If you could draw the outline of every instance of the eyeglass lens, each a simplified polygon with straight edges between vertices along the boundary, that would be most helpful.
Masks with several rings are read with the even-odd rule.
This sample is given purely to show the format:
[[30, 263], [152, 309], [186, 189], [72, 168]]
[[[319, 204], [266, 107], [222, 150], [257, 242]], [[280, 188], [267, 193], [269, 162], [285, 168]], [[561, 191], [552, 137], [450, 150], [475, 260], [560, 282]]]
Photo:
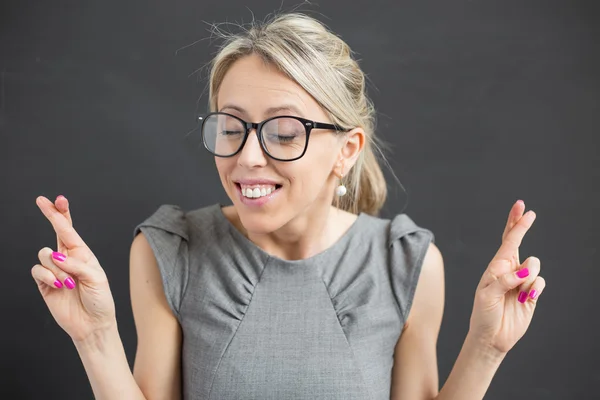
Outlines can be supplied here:
[[[297, 158], [302, 154], [305, 148], [307, 139], [306, 130], [303, 123], [293, 118], [279, 117], [271, 120], [262, 126], [262, 136], [264, 145], [268, 154], [275, 158], [284, 160]], [[204, 121], [203, 132], [205, 144], [209, 151], [219, 156], [230, 156], [236, 153], [241, 147], [245, 133], [245, 126], [237, 119], [227, 115], [219, 114], [212, 114]]]

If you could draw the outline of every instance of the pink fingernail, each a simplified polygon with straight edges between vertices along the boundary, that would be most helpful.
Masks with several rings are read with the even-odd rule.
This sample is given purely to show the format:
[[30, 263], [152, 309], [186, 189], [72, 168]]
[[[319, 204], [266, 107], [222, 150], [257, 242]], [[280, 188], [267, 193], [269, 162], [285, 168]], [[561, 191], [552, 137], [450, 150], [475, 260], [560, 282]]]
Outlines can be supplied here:
[[537, 296], [537, 291], [534, 289], [532, 289], [529, 294], [529, 296], [532, 300], [533, 299]]
[[524, 278], [528, 276], [529, 275], [529, 271], [528, 268], [524, 268], [520, 270], [515, 274], [520, 278]]
[[73, 289], [75, 287], [75, 283], [71, 277], [69, 277], [64, 280], [65, 284], [69, 289]]
[[63, 287], [63, 285], [58, 279], [54, 281], [54, 285], [58, 288], [59, 288], [59, 289]]
[[525, 303], [525, 302], [527, 299], [527, 292], [522, 291], [519, 293], [518, 300], [521, 303]]
[[65, 255], [59, 252], [52, 252], [52, 257], [56, 260], [60, 261], [61, 262], [65, 261], [66, 257]]

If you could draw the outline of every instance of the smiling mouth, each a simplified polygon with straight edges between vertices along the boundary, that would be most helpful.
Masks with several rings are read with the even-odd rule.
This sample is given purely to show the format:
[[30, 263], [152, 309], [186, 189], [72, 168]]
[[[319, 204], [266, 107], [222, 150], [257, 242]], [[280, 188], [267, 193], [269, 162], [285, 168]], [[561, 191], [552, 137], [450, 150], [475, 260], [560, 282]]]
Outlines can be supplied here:
[[246, 198], [254, 199], [268, 196], [282, 187], [283, 186], [278, 184], [268, 185], [242, 185], [238, 183], [235, 183], [242, 195]]

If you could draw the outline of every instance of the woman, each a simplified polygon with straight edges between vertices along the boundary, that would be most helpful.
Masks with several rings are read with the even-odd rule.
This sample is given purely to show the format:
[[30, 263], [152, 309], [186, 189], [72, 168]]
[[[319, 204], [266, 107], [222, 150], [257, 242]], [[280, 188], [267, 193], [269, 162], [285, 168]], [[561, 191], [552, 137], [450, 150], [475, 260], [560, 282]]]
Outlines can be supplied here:
[[31, 272], [55, 320], [73, 338], [97, 399], [464, 399], [482, 399], [501, 360], [526, 331], [545, 283], [539, 275], [540, 261], [532, 256], [521, 265], [517, 249], [536, 216], [519, 200], [511, 209], [499, 249], [477, 287], [469, 330], [459, 357], [445, 385], [438, 391], [436, 346], [444, 305], [443, 261], [431, 231], [417, 226], [405, 213], [387, 221], [376, 216], [386, 198], [386, 185], [374, 154], [374, 110], [365, 93], [364, 76], [345, 43], [315, 20], [300, 14], [284, 14], [229, 39], [213, 62], [210, 78], [210, 114], [202, 116], [199, 136], [214, 157], [221, 182], [233, 205], [222, 207], [218, 204], [186, 212], [174, 205], [164, 205], [135, 228], [130, 260], [132, 307], [139, 341], [132, 375], [117, 330], [114, 305], [106, 276], [93, 253], [73, 229], [67, 200], [60, 195], [54, 204], [41, 195], [36, 202], [57, 233], [57, 251], [44, 247], [39, 253], [40, 263]]

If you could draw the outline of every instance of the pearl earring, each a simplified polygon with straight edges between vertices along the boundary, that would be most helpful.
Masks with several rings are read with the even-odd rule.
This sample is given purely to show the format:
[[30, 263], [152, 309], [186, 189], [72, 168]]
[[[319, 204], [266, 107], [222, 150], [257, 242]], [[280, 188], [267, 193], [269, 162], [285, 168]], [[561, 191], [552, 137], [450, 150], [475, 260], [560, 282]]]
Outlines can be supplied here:
[[342, 179], [343, 175], [340, 175], [340, 183], [338, 187], [336, 189], [336, 195], [340, 197], [345, 195], [347, 193], [347, 189], [343, 183], [341, 181], [341, 177]]

